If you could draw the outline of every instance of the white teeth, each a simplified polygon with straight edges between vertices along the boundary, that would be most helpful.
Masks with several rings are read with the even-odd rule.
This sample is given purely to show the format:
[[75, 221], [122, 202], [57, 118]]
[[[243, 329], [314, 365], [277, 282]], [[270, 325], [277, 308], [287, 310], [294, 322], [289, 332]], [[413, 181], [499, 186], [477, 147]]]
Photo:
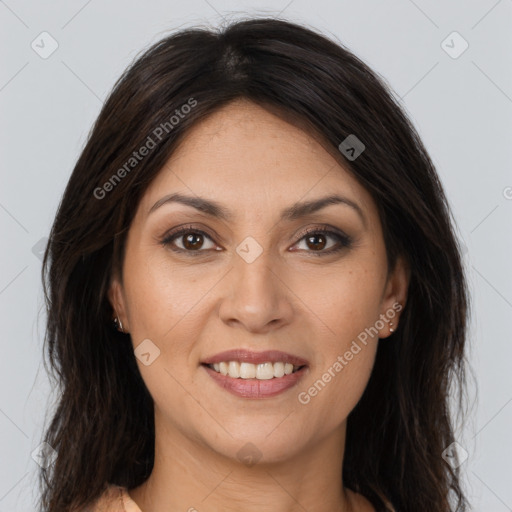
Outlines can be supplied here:
[[300, 367], [290, 363], [278, 362], [275, 363], [267, 362], [259, 364], [254, 364], [247, 362], [230, 361], [226, 362], [215, 363], [208, 366], [212, 367], [217, 372], [234, 378], [268, 380], [274, 378], [278, 378], [292, 373]]
[[[281, 362], [277, 362], [273, 364], [274, 377], [278, 378], [284, 376], [285, 374], [285, 364]], [[292, 369], [293, 371], [293, 367], [292, 365]]]
[[222, 375], [228, 375], [228, 363], [224, 362], [220, 362], [222, 363], [219, 363], [219, 370]]
[[245, 379], [252, 378], [256, 378], [257, 373], [255, 365], [246, 362], [242, 362], [240, 365], [240, 377]]
[[235, 378], [239, 378], [240, 376], [240, 363], [237, 361], [230, 361], [228, 367], [228, 372], [229, 376]]
[[256, 373], [256, 377], [257, 379], [266, 380], [274, 378], [274, 370], [273, 365], [270, 361], [266, 363], [262, 363], [257, 365]]

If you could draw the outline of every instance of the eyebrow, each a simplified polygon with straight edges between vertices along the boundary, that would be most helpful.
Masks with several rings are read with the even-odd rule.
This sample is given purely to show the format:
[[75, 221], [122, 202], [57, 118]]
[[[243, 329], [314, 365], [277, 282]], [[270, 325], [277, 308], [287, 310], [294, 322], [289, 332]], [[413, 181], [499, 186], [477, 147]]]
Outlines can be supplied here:
[[[316, 212], [330, 205], [339, 204], [348, 206], [358, 213], [366, 227], [366, 218], [360, 206], [353, 201], [340, 195], [331, 195], [309, 201], [296, 203], [281, 212], [280, 221], [292, 221]], [[158, 200], [151, 208], [148, 212], [148, 215], [164, 204], [175, 202], [192, 207], [212, 217], [220, 219], [224, 221], [230, 221], [234, 219], [234, 214], [229, 210], [217, 202], [199, 197], [188, 196], [178, 193], [174, 193], [165, 196]]]

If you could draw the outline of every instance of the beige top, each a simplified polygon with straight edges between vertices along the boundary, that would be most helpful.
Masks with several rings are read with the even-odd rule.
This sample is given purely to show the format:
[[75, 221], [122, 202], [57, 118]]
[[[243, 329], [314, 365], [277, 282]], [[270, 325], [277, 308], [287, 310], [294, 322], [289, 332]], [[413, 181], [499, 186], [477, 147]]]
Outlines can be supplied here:
[[[95, 503], [91, 512], [142, 512], [136, 503], [131, 498], [128, 493], [127, 488], [115, 485], [110, 485], [101, 497]], [[385, 501], [388, 508], [394, 512], [394, 510], [391, 505], [386, 499]]]

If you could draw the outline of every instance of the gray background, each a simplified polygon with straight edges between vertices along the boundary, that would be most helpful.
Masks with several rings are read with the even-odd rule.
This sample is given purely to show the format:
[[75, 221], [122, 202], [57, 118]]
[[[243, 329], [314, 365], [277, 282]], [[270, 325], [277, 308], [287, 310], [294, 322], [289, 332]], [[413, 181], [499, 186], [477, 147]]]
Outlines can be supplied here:
[[[0, 66], [1, 150], [0, 226], [2, 241], [2, 265], [0, 271], [0, 310], [3, 330], [0, 363], [0, 512], [33, 510], [36, 497], [36, 463], [31, 455], [40, 443], [49, 389], [41, 358], [44, 319], [38, 250], [45, 241], [62, 192], [91, 126], [115, 80], [139, 52], [173, 30], [196, 24], [212, 25], [247, 14], [279, 16], [309, 25], [339, 39], [388, 81], [412, 119], [436, 165], [451, 204], [461, 238], [467, 248], [465, 259], [474, 302], [470, 334], [470, 359], [478, 386], [478, 401], [457, 437], [469, 458], [461, 465], [474, 510], [489, 512], [512, 511], [512, 397], [510, 320], [512, 316], [511, 228], [512, 202], [511, 144], [512, 126], [512, 0], [432, 2], [407, 0], [350, 2], [329, 0], [257, 2], [222, 0], [155, 1], [37, 1], [0, 0]], [[51, 49], [49, 36], [38, 36], [46, 30], [57, 43], [58, 49], [44, 60], [31, 46], [32, 42], [40, 52]], [[457, 57], [463, 42], [449, 35], [456, 30], [470, 46]], [[476, 383], [472, 383], [469, 391], [471, 402], [475, 402]]]

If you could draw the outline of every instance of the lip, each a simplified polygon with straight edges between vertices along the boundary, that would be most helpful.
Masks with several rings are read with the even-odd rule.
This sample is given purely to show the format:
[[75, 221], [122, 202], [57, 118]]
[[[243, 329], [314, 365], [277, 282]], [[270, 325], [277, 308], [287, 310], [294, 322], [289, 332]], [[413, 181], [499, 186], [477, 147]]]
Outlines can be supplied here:
[[254, 364], [261, 364], [267, 362], [275, 363], [276, 362], [291, 363], [295, 366], [309, 366], [308, 361], [298, 356], [280, 351], [276, 350], [272, 350], [257, 352], [244, 349], [234, 349], [219, 353], [200, 362], [205, 365], [223, 362], [235, 361], [244, 362], [248, 362]]
[[208, 366], [204, 362], [202, 366], [214, 381], [222, 388], [236, 396], [249, 399], [261, 399], [273, 397], [295, 386], [300, 379], [306, 374], [308, 367], [306, 366], [288, 375], [278, 378], [274, 378], [266, 380], [234, 378], [220, 374]]

